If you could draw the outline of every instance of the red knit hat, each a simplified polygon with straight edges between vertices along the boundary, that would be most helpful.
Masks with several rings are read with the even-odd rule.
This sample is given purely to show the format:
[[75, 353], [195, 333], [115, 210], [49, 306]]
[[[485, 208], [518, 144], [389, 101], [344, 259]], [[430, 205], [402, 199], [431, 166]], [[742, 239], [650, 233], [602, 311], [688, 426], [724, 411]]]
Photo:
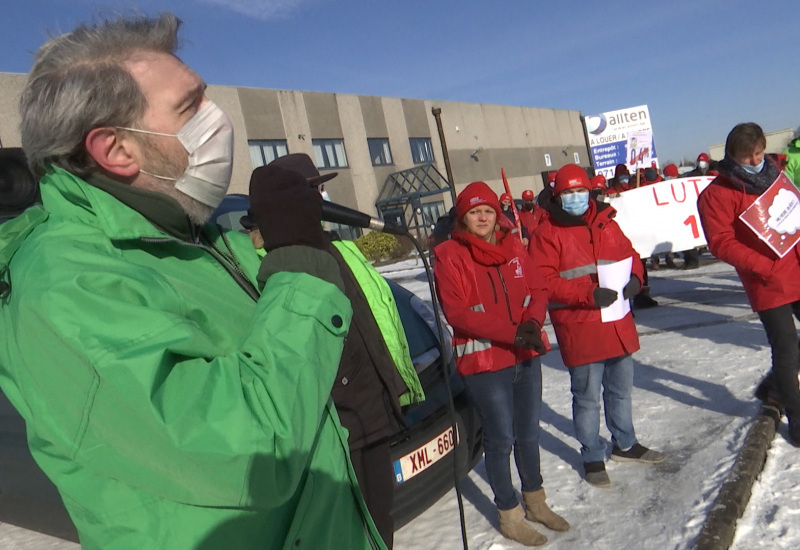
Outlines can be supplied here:
[[673, 164], [668, 164], [668, 165], [664, 167], [663, 172], [665, 176], [674, 177], [678, 177], [679, 173], [677, 166]]
[[709, 157], [706, 153], [702, 152], [704, 153], [700, 153], [697, 158], [697, 162], [703, 161], [707, 162], [709, 161]]
[[533, 200], [534, 198], [534, 194], [532, 190], [524, 190], [522, 193], [522, 199], [525, 200]]
[[458, 196], [456, 200], [456, 212], [458, 219], [462, 218], [472, 209], [478, 206], [486, 204], [494, 209], [498, 216], [500, 215], [500, 205], [496, 193], [485, 183], [481, 181], [477, 181], [469, 184], [465, 188]]
[[598, 174], [593, 177], [590, 180], [591, 185], [592, 189], [606, 189], [606, 177], [602, 174]]
[[557, 195], [568, 189], [583, 188], [587, 190], [591, 190], [591, 185], [587, 172], [581, 167], [574, 164], [567, 164], [557, 171], [553, 193]]
[[508, 193], [504, 193], [500, 195], [499, 200], [501, 204], [504, 201], [513, 202], [513, 200], [512, 196]]

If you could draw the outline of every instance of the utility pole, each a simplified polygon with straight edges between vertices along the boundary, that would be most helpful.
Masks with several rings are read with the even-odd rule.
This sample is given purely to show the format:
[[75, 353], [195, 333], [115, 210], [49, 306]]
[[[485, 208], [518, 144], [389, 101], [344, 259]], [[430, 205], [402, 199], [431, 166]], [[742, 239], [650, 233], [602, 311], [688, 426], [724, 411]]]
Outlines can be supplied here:
[[450, 188], [451, 196], [453, 205], [455, 205], [456, 198], [454, 188], [454, 182], [450, 160], [443, 127], [441, 119], [441, 108], [437, 107], [433, 107], [431, 111], [436, 121], [438, 131], [441, 144], [443, 157], [447, 176]]

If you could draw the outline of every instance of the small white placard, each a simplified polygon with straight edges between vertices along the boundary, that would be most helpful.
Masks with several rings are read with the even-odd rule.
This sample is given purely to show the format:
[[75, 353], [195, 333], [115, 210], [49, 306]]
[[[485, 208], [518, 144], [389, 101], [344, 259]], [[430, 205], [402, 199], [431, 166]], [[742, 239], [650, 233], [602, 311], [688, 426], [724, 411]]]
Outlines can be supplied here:
[[632, 257], [627, 258], [627, 259], [609, 264], [598, 265], [597, 269], [599, 286], [617, 291], [618, 295], [617, 300], [607, 307], [601, 309], [601, 320], [603, 323], [612, 322], [624, 318], [630, 310], [630, 300], [623, 298], [623, 288], [629, 281], [631, 277], [632, 265]]

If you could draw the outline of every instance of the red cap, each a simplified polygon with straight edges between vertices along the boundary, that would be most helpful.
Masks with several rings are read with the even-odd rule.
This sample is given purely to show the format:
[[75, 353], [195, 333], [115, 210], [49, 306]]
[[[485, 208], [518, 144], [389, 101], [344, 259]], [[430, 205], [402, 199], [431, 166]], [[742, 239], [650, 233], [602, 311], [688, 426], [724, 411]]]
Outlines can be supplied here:
[[568, 189], [580, 188], [591, 189], [591, 184], [588, 175], [584, 169], [577, 165], [573, 164], [567, 164], [557, 171], [553, 193], [557, 195]]
[[672, 164], [668, 164], [668, 165], [664, 167], [663, 172], [665, 176], [674, 177], [678, 177], [679, 173], [678, 168], [676, 165]]
[[477, 181], [469, 184], [465, 188], [458, 196], [456, 200], [456, 214], [459, 219], [463, 218], [471, 209], [484, 204], [488, 205], [493, 208], [499, 217], [500, 214], [500, 205], [496, 193], [485, 183], [481, 181]]
[[697, 162], [703, 161], [708, 162], [709, 160], [709, 156], [705, 153], [700, 153], [697, 158]]
[[532, 190], [524, 190], [522, 193], [522, 198], [523, 200], [534, 199], [534, 194]]
[[593, 177], [590, 180], [591, 185], [592, 189], [606, 189], [606, 177], [602, 174], [598, 174]]
[[548, 183], [550, 183], [552, 187], [553, 182], [554, 183], [556, 175], [556, 171], [550, 171], [548, 177]]
[[501, 193], [499, 200], [501, 204], [504, 200], [505, 201], [513, 202], [513, 199], [511, 195], [507, 193], [503, 193], [502, 195]]

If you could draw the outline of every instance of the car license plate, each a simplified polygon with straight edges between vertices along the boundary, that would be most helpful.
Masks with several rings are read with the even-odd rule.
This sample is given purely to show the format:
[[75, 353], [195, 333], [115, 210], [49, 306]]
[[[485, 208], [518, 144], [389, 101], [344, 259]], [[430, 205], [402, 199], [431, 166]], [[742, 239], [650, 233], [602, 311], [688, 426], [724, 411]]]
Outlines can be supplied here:
[[396, 481], [398, 485], [417, 475], [431, 466], [448, 454], [453, 451], [458, 434], [456, 430], [455, 438], [453, 428], [454, 427], [450, 426], [441, 433], [420, 447], [400, 458], [394, 462], [394, 470]]

